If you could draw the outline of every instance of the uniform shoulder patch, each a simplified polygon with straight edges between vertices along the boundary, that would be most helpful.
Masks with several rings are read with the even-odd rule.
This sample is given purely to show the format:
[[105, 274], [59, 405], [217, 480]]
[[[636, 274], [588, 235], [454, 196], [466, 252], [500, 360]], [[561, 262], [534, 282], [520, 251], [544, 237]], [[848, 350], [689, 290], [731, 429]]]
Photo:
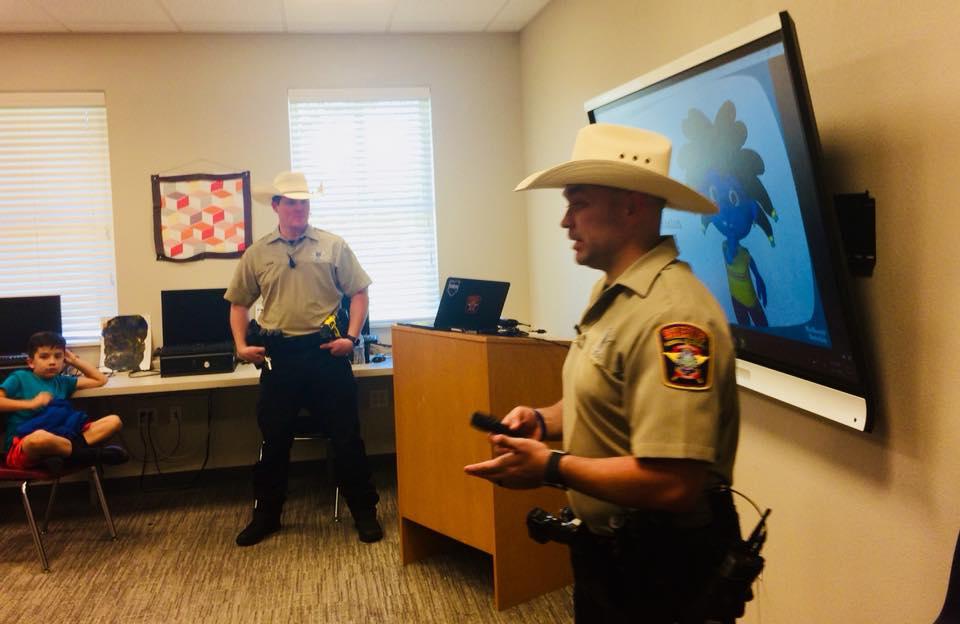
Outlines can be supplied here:
[[710, 333], [699, 326], [687, 323], [669, 323], [661, 326], [657, 331], [657, 339], [660, 347], [663, 376], [662, 381], [668, 387], [691, 390], [706, 390], [712, 386], [712, 343]]

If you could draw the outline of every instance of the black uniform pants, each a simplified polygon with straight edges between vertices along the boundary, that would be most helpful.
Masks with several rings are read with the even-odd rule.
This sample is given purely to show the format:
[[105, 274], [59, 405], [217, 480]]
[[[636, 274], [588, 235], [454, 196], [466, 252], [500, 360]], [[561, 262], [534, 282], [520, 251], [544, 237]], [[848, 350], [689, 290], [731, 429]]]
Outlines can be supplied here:
[[706, 622], [733, 623], [733, 616], [705, 617], [697, 605], [714, 571], [723, 559], [731, 540], [740, 538], [738, 518], [729, 492], [718, 493], [712, 505], [713, 517], [707, 526], [693, 528], [677, 526], [667, 514], [651, 514], [645, 520], [642, 516], [615, 538], [582, 531], [571, 546], [571, 558], [574, 575], [574, 608], [576, 624], [702, 624]]
[[260, 459], [254, 468], [254, 487], [258, 508], [279, 513], [286, 496], [290, 451], [296, 433], [303, 433], [303, 420], [297, 416], [303, 408], [310, 412], [310, 432], [321, 431], [331, 439], [334, 453], [334, 472], [342, 493], [352, 511], [373, 509], [379, 500], [372, 480], [359, 425], [357, 387], [349, 358], [334, 356], [313, 344], [292, 342], [289, 348], [271, 350], [271, 367], [262, 369], [257, 410], [258, 423], [263, 439]]

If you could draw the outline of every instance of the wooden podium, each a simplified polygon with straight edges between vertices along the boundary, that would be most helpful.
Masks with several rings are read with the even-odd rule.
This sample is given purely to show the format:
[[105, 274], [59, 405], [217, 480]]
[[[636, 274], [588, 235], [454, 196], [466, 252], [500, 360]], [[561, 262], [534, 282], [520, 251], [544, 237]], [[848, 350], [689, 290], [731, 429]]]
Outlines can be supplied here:
[[396, 325], [392, 329], [399, 517], [402, 562], [406, 564], [443, 550], [451, 538], [492, 555], [495, 607], [502, 610], [573, 582], [567, 547], [554, 543], [540, 545], [528, 537], [525, 520], [528, 510], [538, 506], [554, 514], [567, 503], [565, 494], [557, 489], [509, 490], [463, 473], [463, 466], [493, 457], [487, 436], [469, 426], [469, 415], [478, 410], [501, 416], [517, 405], [550, 405], [561, 397], [561, 370], [566, 351], [565, 346], [541, 340], [444, 332]]

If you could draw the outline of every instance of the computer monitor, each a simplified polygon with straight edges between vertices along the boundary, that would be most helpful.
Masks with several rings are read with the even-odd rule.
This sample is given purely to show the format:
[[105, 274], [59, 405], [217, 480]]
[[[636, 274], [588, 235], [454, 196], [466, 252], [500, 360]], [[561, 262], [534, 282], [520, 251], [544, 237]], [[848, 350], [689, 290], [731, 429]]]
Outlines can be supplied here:
[[37, 296], [0, 298], [0, 355], [15, 355], [25, 353], [29, 337], [38, 331], [52, 331], [62, 335], [61, 300], [59, 294], [49, 296]]
[[[349, 320], [349, 315], [351, 300], [350, 296], [344, 295], [341, 300], [337, 315], [337, 326], [342, 336], [348, 334]], [[370, 335], [370, 331], [369, 310], [362, 327], [360, 335], [365, 336]]]
[[230, 302], [224, 299], [226, 289], [222, 288], [207, 289], [171, 290], [161, 291], [161, 308], [164, 346], [173, 346], [232, 342], [233, 338], [230, 326]]

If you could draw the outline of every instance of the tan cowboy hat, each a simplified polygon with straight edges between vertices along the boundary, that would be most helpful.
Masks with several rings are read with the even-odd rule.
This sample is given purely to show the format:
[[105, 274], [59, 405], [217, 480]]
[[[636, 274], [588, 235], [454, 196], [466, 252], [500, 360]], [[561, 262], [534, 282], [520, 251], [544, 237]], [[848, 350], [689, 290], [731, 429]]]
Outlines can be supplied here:
[[648, 130], [611, 124], [598, 123], [586, 126], [578, 132], [571, 160], [531, 175], [515, 187], [516, 191], [540, 188], [559, 188], [573, 184], [590, 184], [642, 192], [665, 199], [668, 206], [677, 209], [706, 214], [717, 213], [717, 206], [707, 198], [691, 188], [667, 176], [671, 153], [671, 142], [667, 137]]
[[323, 191], [322, 186], [313, 189], [309, 188], [305, 175], [301, 172], [286, 171], [277, 174], [273, 181], [273, 187], [261, 187], [253, 190], [252, 194], [257, 201], [271, 205], [273, 196], [281, 196], [296, 199], [311, 199], [319, 197]]

